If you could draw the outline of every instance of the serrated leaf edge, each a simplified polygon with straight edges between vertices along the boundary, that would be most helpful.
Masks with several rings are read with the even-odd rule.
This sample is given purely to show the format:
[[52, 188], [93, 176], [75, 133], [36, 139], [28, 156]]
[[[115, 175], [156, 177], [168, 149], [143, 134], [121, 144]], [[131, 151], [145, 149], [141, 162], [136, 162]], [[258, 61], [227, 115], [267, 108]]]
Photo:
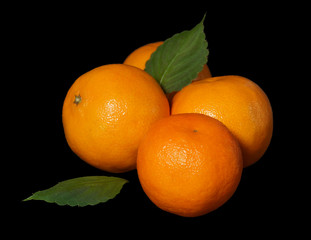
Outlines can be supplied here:
[[[193, 31], [198, 30], [202, 27], [202, 31], [205, 36], [204, 29], [204, 23], [203, 25], [206, 15], [206, 13], [205, 13], [200, 23], [199, 23], [193, 28], [192, 29], [183, 31], [179, 33], [175, 34], [171, 37], [167, 39], [166, 39], [164, 43], [158, 47], [156, 51], [152, 53], [149, 59], [146, 63], [146, 67], [145, 69], [149, 74], [154, 75], [147, 67], [150, 63], [148, 62], [152, 62], [155, 55], [155, 54], [158, 50], [161, 51], [164, 47], [167, 41], [172, 41], [170, 40], [174, 39], [180, 35], [183, 34]], [[182, 52], [178, 52], [170, 62], [169, 64], [162, 75], [160, 79], [156, 79], [166, 93], [169, 93], [176, 90], [169, 90], [169, 91], [163, 87], [163, 79], [165, 79], [165, 77], [166, 73], [170, 70], [170, 66], [174, 63], [174, 61], [181, 53]], [[207, 47], [208, 47], [208, 43], [206, 40], [206, 35], [204, 39], [205, 48], [206, 54], [205, 52], [206, 58], [205, 63], [203, 63], [199, 71], [195, 72], [192, 79], [194, 79], [200, 72], [203, 68], [204, 64], [206, 64], [208, 60], [209, 51]], [[182, 88], [191, 83], [192, 80], [190, 79]], [[181, 89], [177, 89], [178, 92]], [[150, 69], [153, 70], [153, 68]]]

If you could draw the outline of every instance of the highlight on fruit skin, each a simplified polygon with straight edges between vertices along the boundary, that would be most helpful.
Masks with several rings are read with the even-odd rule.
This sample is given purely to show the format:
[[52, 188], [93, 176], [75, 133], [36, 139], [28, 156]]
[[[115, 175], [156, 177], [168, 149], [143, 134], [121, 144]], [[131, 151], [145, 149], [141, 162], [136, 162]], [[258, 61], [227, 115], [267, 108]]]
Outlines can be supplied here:
[[267, 96], [261, 88], [254, 82], [242, 76], [228, 75], [204, 79], [198, 82], [194, 82], [184, 88], [175, 95], [172, 101], [171, 114], [190, 113], [201, 113], [212, 117], [224, 123], [238, 140], [241, 146], [244, 160], [244, 167], [248, 167], [256, 162], [263, 156], [269, 145], [272, 137], [273, 129], [273, 114], [271, 105]]
[[238, 142], [224, 124], [217, 120], [206, 115], [194, 113], [188, 113], [174, 115], [158, 120], [152, 125], [139, 146], [137, 162], [137, 172], [142, 188], [151, 201], [158, 207], [163, 210], [174, 214], [186, 217], [195, 217], [203, 215], [215, 210], [229, 200], [236, 190], [239, 184], [243, 168], [243, 162], [241, 150]]
[[68, 91], [63, 106], [62, 119], [65, 136], [69, 146], [82, 160], [95, 167], [108, 172], [117, 173], [129, 171], [136, 168], [136, 161], [138, 146], [142, 138], [149, 128], [152, 123], [162, 118], [170, 115], [169, 103], [164, 93], [156, 80], [144, 71], [135, 67], [123, 64], [110, 64], [98, 67], [82, 75], [76, 80]]

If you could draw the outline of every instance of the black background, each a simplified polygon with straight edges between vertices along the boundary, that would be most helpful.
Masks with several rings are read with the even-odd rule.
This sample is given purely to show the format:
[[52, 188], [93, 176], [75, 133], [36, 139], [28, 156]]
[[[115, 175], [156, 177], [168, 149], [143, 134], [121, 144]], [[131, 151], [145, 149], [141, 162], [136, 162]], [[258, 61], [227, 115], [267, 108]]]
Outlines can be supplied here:
[[[284, 41], [287, 20], [282, 7], [265, 4], [205, 4], [191, 5], [187, 3], [169, 7], [159, 3], [138, 4], [129, 6], [120, 3], [113, 5], [106, 4], [59, 6], [53, 5], [20, 7], [17, 12], [12, 13], [11, 20], [16, 20], [7, 30], [5, 49], [9, 53], [6, 62], [10, 95], [5, 128], [10, 129], [6, 142], [7, 160], [9, 164], [3, 171], [7, 175], [3, 190], [5, 194], [3, 208], [9, 209], [7, 221], [11, 226], [26, 226], [27, 234], [34, 235], [40, 229], [45, 229], [50, 234], [61, 233], [60, 229], [66, 229], [70, 234], [84, 231], [90, 233], [113, 233], [118, 235], [125, 231], [134, 236], [142, 233], [141, 228], [148, 230], [147, 238], [164, 229], [173, 230], [174, 233], [194, 232], [209, 232], [219, 229], [219, 234], [228, 233], [235, 235], [245, 234], [245, 230], [251, 230], [255, 235], [272, 230], [275, 234], [292, 230], [286, 224], [296, 220], [288, 214], [295, 211], [287, 201], [291, 191], [295, 189], [288, 177], [286, 170], [290, 165], [284, 156], [289, 157], [289, 152], [284, 153], [286, 135], [282, 129], [287, 125], [281, 116], [283, 111], [283, 96], [279, 86], [288, 80], [282, 76], [287, 69], [283, 54], [288, 42]], [[123, 62], [127, 55], [137, 48], [145, 44], [166, 39], [176, 33], [190, 29], [200, 22], [206, 12], [206, 18], [204, 24], [210, 53], [208, 63], [213, 76], [234, 74], [246, 77], [257, 83], [266, 93], [270, 99], [274, 115], [274, 134], [269, 148], [260, 161], [244, 170], [240, 184], [234, 196], [220, 208], [204, 216], [193, 218], [184, 218], [167, 213], [159, 209], [149, 200], [140, 187], [136, 171], [120, 174], [112, 174], [100, 171], [86, 164], [71, 151], [64, 137], [61, 117], [63, 100], [70, 86], [80, 75], [100, 65]], [[35, 192], [48, 188], [61, 181], [72, 178], [93, 175], [112, 175], [126, 178], [130, 181], [116, 198], [106, 203], [84, 208], [63, 206], [37, 201], [21, 202]]]

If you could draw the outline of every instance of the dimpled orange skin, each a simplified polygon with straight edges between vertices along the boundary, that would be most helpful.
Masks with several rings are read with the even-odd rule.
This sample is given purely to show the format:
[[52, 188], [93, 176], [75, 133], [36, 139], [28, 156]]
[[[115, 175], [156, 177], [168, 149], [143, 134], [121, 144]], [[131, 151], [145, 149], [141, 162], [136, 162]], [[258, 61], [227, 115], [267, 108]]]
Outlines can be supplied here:
[[272, 109], [268, 98], [261, 88], [249, 79], [239, 76], [223, 76], [221, 77], [214, 77], [190, 84], [184, 88], [173, 98], [171, 112], [172, 114], [187, 113], [201, 113], [215, 118], [224, 123], [238, 140], [241, 146], [244, 160], [244, 167], [250, 166], [259, 160], [265, 152], [269, 145], [272, 137], [273, 127], [273, 118]]
[[120, 64], [112, 64], [96, 68], [84, 74], [77, 79], [71, 87], [68, 92], [63, 105], [63, 112], [62, 116], [65, 135], [67, 141], [72, 150], [82, 159], [86, 162], [95, 167], [113, 173], [125, 172], [136, 168], [136, 161], [138, 146], [142, 138], [149, 128], [152, 123], [161, 118], [169, 116], [169, 105], [164, 93], [154, 78], [145, 72], [137, 68], [131, 66]]
[[160, 120], [153, 124], [139, 146], [137, 164], [137, 169], [140, 182], [144, 191], [153, 203], [161, 209], [174, 214], [186, 217], [197, 217], [208, 213], [218, 208], [226, 202], [234, 193], [240, 181], [243, 167], [243, 162], [240, 147], [236, 139], [224, 125], [217, 120], [202, 114], [191, 113], [174, 115]]

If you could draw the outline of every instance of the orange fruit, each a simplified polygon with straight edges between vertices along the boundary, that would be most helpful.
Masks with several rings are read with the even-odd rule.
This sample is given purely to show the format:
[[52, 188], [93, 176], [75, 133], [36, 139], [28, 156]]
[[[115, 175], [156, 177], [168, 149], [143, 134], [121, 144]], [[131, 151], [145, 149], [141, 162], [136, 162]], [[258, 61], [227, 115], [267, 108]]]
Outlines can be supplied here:
[[160, 208], [168, 212], [187, 217], [194, 217], [203, 215], [216, 209], [225, 203], [234, 193], [240, 181], [243, 167], [243, 163], [242, 156], [239, 144], [235, 138], [231, 133], [220, 121], [202, 114], [190, 113], [174, 115], [159, 120], [152, 125], [139, 146], [137, 161], [137, 168], [139, 180], [144, 191], [153, 203]]
[[143, 70], [145, 69], [145, 65], [146, 63], [150, 58], [152, 53], [162, 44], [163, 44], [163, 41], [159, 41], [159, 42], [150, 43], [140, 47], [135, 50], [125, 59], [124, 64], [125, 64], [137, 67]]
[[192, 82], [194, 81], [198, 81], [203, 79], [212, 77], [209, 67], [208, 67], [206, 63], [205, 65], [204, 63], [203, 68], [199, 73], [196, 78], [192, 80]]
[[257, 84], [246, 78], [239, 76], [224, 76], [220, 77], [215, 77], [191, 83], [176, 94], [172, 102], [171, 114], [188, 113], [199, 113], [207, 115], [217, 119], [226, 125], [228, 128], [238, 140], [241, 146], [244, 160], [244, 167], [250, 166], [261, 158], [268, 147], [272, 136], [273, 126], [273, 118], [272, 109], [268, 98], [264, 92]]
[[152, 123], [161, 118], [169, 116], [169, 105], [165, 95], [160, 86], [155, 79], [145, 72], [137, 68], [131, 66], [120, 64], [112, 64], [96, 68], [84, 74], [77, 79], [69, 90], [64, 101], [62, 119], [66, 139], [71, 149], [82, 159], [91, 165], [103, 170], [116, 173], [128, 171], [136, 168], [136, 161], [138, 146], [140, 142]]

